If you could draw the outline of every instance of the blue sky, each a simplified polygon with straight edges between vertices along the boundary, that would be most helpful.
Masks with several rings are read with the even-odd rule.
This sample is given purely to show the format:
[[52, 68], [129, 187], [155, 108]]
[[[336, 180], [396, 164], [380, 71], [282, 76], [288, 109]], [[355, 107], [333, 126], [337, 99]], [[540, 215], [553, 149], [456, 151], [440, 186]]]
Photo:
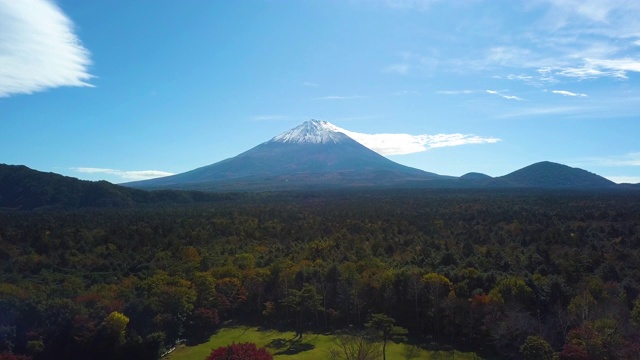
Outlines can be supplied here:
[[473, 171], [499, 176], [536, 162], [547, 160], [582, 168], [620, 182], [640, 182], [640, 11], [639, 1], [563, 0], [470, 0], [450, 1], [428, 0], [252, 0], [224, 1], [190, 0], [88, 1], [0, 0], [0, 161], [90, 180], [104, 179], [116, 183], [187, 171], [237, 155], [311, 118], [325, 120], [370, 140], [369, 146], [400, 163], [440, 174], [459, 175]]

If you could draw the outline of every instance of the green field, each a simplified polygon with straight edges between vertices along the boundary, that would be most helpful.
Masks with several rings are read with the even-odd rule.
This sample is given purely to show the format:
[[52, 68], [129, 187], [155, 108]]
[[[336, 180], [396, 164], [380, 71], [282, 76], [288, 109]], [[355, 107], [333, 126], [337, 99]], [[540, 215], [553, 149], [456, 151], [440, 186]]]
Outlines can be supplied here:
[[[309, 333], [304, 335], [302, 339], [294, 342], [295, 332], [280, 332], [273, 330], [263, 331], [253, 327], [232, 327], [222, 329], [210, 338], [208, 342], [194, 346], [181, 346], [165, 358], [172, 360], [203, 360], [209, 355], [211, 349], [235, 343], [250, 342], [255, 343], [260, 347], [266, 347], [274, 355], [275, 359], [289, 360], [304, 359], [314, 360], [327, 359], [329, 350], [336, 345], [334, 335], [313, 334]], [[387, 359], [442, 359], [471, 360], [482, 359], [473, 353], [464, 353], [456, 351], [429, 351], [407, 344], [397, 344], [389, 342], [386, 347]]]

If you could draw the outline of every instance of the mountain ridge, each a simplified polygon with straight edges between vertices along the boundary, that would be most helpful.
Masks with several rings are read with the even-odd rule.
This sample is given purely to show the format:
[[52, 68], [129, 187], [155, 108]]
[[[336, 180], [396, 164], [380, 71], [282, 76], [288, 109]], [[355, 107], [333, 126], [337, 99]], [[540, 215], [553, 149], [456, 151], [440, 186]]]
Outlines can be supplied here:
[[[264, 187], [247, 180], [238, 180], [239, 186], [220, 186], [217, 193], [179, 190], [162, 190], [148, 191], [135, 189], [110, 183], [106, 181], [87, 181], [54, 173], [35, 170], [23, 165], [14, 165], [0, 164], [0, 209], [21, 210], [28, 210], [45, 208], [56, 209], [65, 209], [95, 207], [129, 207], [143, 205], [174, 204], [185, 204], [218, 201], [235, 197], [231, 192], [243, 191], [265, 191]], [[457, 178], [451, 177], [443, 177], [428, 181], [418, 180], [401, 184], [396, 188], [467, 189], [508, 189], [521, 188], [603, 190], [640, 191], [640, 184], [616, 184], [584, 170], [550, 162], [542, 162], [533, 164], [503, 176], [494, 178], [484, 174], [474, 173]], [[529, 183], [515, 183], [513, 174], [530, 173], [536, 175], [538, 169], [550, 167], [579, 174], [588, 173], [605, 181], [598, 180], [599, 186], [578, 186], [574, 185], [554, 186], [533, 186]], [[360, 179], [352, 188], [371, 188], [375, 186]], [[304, 174], [299, 177], [292, 177], [289, 181], [306, 180]], [[289, 190], [292, 188], [274, 187], [267, 191]], [[335, 175], [349, 178], [349, 172]], [[387, 186], [376, 186], [380, 188], [393, 188], [394, 184]], [[341, 188], [330, 184], [325, 188]], [[374, 176], [385, 176], [385, 173], [375, 173]], [[311, 188], [299, 187], [296, 190], [306, 190]], [[328, 178], [319, 178], [318, 182], [326, 181]]]
[[164, 204], [186, 204], [198, 202], [218, 200], [229, 196], [225, 195], [166, 190], [160, 191], [144, 191], [113, 184], [106, 181], [87, 181], [50, 172], [43, 172], [35, 170], [23, 165], [16, 165], [0, 164], [0, 209], [27, 210], [47, 208], [52, 209], [97, 208], [112, 207], [120, 208], [141, 205]]
[[328, 122], [311, 120], [231, 158], [176, 175], [148, 180], [115, 185], [105, 181], [93, 182], [30, 169], [26, 166], [0, 164], [0, 208], [27, 209], [46, 207], [63, 208], [85, 207], [132, 206], [141, 204], [188, 203], [217, 199], [215, 195], [194, 191], [221, 192], [250, 192], [299, 190], [374, 188], [471, 188], [615, 189], [633, 190], [640, 189], [640, 184], [618, 184], [585, 170], [547, 161], [538, 162], [499, 177], [478, 173], [468, 173], [460, 177], [444, 176], [398, 164], [373, 151], [341, 132], [339, 128]]

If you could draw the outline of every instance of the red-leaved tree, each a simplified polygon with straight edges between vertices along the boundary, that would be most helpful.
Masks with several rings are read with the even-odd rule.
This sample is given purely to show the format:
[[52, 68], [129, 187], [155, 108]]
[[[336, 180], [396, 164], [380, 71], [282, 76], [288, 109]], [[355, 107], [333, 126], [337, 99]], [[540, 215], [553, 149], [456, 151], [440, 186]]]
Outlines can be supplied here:
[[273, 356], [264, 348], [258, 348], [254, 343], [241, 343], [213, 349], [211, 353], [205, 360], [273, 360]]

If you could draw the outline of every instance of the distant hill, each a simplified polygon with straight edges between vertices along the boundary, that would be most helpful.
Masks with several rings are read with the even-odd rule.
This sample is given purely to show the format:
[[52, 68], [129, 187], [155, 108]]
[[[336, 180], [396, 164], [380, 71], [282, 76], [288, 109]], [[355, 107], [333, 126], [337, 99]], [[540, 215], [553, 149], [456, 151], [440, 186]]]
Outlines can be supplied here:
[[459, 179], [462, 180], [470, 180], [474, 181], [483, 180], [487, 180], [492, 179], [492, 177], [488, 175], [481, 173], [474, 172], [470, 172], [461, 176]]
[[137, 205], [158, 204], [168, 203], [173, 204], [206, 201], [213, 201], [230, 195], [194, 192], [168, 191], [158, 191], [150, 192], [134, 189], [112, 184], [106, 181], [85, 181], [52, 173], [40, 172], [21, 165], [12, 165], [0, 164], [0, 208], [27, 210], [39, 208], [64, 208], [103, 207], [128, 207]]
[[[521, 169], [495, 179], [499, 181], [501, 186], [527, 187], [550, 188], [610, 188], [616, 186], [615, 183], [603, 177], [579, 168], [574, 168], [561, 164], [545, 161], [530, 165]], [[494, 186], [498, 183], [493, 183]]]

